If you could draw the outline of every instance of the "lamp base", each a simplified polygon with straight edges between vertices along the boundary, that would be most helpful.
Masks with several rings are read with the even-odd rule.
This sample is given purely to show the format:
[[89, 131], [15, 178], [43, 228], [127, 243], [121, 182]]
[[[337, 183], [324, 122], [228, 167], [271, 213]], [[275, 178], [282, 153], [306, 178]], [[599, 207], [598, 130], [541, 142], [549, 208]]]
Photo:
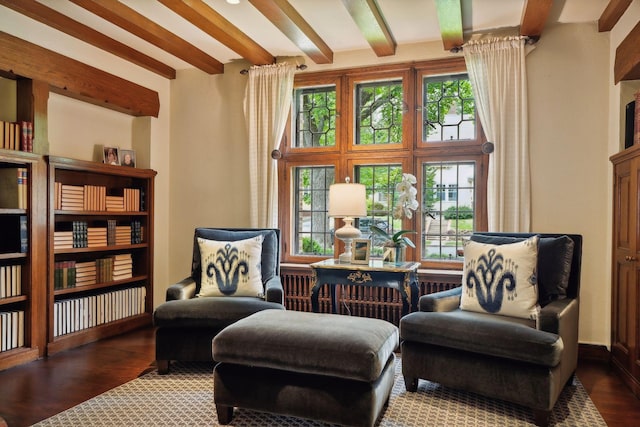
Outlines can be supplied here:
[[343, 241], [345, 245], [345, 252], [344, 252], [338, 256], [338, 260], [342, 263], [350, 263], [352, 256], [352, 243], [353, 239], [361, 237], [361, 231], [352, 225], [354, 218], [346, 217], [342, 219], [345, 223], [345, 225], [337, 230], [336, 229], [335, 236], [339, 239]]

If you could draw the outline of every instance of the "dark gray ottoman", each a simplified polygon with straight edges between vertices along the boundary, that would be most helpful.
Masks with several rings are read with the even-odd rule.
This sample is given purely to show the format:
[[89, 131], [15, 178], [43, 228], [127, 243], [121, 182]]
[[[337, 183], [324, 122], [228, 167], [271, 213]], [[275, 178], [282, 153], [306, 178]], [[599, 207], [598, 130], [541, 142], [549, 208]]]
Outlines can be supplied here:
[[338, 315], [276, 310], [264, 310], [228, 326], [212, 340], [212, 358], [218, 362], [214, 369], [214, 399], [220, 424], [228, 424], [232, 419], [234, 406], [250, 409], [352, 426], [373, 426], [388, 401], [394, 381], [395, 350], [399, 344], [398, 329], [392, 324], [381, 320]]

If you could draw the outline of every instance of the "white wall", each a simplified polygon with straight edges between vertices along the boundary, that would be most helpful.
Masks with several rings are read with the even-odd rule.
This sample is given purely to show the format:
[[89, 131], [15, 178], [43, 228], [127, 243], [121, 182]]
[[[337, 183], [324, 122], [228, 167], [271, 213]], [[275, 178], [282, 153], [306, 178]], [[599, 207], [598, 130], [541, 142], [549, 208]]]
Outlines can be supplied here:
[[[170, 252], [170, 272], [168, 284], [184, 278], [190, 274], [194, 227], [249, 227], [249, 205], [248, 149], [243, 110], [243, 99], [247, 76], [238, 72], [249, 64], [239, 62], [225, 65], [225, 74], [212, 76], [197, 70], [180, 71], [171, 86], [172, 109], [171, 154], [171, 191], [172, 197], [170, 210], [171, 224], [169, 235], [171, 243]], [[158, 286], [162, 286], [161, 282], [156, 281]]]
[[598, 33], [596, 23], [554, 26], [546, 29], [536, 48], [527, 57], [529, 108], [529, 127], [532, 187], [532, 230], [540, 232], [564, 232], [584, 235], [580, 311], [580, 343], [608, 344], [609, 336], [609, 253], [607, 244], [610, 234], [606, 218], [611, 205], [609, 197], [607, 144], [608, 54], [608, 33]]

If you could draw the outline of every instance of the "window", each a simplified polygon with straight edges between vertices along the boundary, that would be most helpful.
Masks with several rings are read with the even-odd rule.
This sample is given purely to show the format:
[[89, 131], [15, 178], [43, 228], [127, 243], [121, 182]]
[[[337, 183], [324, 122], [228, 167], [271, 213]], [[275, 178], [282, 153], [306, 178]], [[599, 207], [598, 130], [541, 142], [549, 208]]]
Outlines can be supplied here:
[[[416, 64], [388, 65], [375, 70], [370, 68], [302, 74], [296, 76], [291, 120], [283, 145], [283, 156], [279, 163], [280, 200], [280, 227], [283, 233], [283, 259], [288, 262], [310, 262], [342, 252], [341, 242], [334, 239], [334, 230], [342, 226], [342, 221], [328, 217], [328, 191], [331, 184], [349, 178], [366, 186], [367, 215], [356, 223], [366, 237], [373, 225], [391, 233], [402, 230], [416, 230], [408, 236], [416, 243], [416, 250], [407, 250], [407, 256], [431, 267], [460, 267], [462, 243], [472, 231], [486, 229], [486, 174], [487, 156], [481, 152], [482, 132], [477, 120], [472, 90], [462, 57]], [[397, 203], [396, 186], [405, 172], [416, 176], [420, 206], [411, 219], [393, 217], [393, 208]], [[371, 257], [382, 256], [382, 242], [373, 240]]]
[[293, 105], [294, 109], [296, 136], [294, 140], [296, 147], [314, 147], [333, 146], [336, 142], [336, 90], [334, 85], [324, 87], [300, 88], [295, 90], [294, 100]]

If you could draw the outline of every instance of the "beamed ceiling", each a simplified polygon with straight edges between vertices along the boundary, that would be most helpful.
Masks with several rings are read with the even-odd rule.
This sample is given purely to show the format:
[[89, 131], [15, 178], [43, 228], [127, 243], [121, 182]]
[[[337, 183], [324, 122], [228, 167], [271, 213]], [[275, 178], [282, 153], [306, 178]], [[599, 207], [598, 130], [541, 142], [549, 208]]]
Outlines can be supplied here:
[[174, 78], [177, 69], [196, 68], [210, 74], [224, 73], [224, 64], [240, 58], [257, 65], [274, 63], [276, 57], [305, 56], [305, 63], [332, 64], [335, 52], [369, 49], [378, 57], [393, 57], [400, 45], [439, 41], [445, 51], [455, 50], [473, 35], [506, 29], [510, 29], [535, 40], [544, 36], [545, 27], [557, 23], [598, 22], [600, 31], [610, 31], [632, 0], [239, 0], [239, 4], [230, 4], [225, 0], [0, 0], [0, 13], [19, 13], [120, 57], [167, 78]]

